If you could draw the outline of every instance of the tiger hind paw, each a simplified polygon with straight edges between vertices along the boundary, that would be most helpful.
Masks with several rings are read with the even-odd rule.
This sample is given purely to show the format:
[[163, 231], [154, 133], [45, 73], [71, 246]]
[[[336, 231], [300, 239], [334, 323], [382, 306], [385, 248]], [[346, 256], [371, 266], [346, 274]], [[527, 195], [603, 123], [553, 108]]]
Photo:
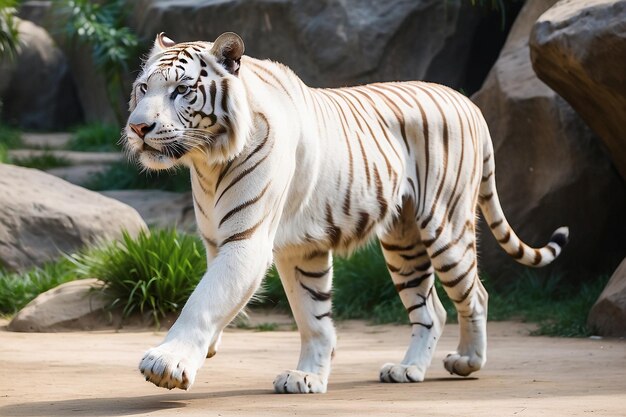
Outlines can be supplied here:
[[468, 376], [472, 373], [481, 369], [485, 362], [485, 360], [477, 353], [470, 355], [462, 355], [457, 352], [449, 353], [444, 360], [444, 367], [451, 374], [455, 374], [461, 376]]
[[420, 369], [414, 365], [408, 365], [388, 363], [383, 365], [380, 371], [379, 378], [381, 382], [394, 383], [399, 383], [422, 382], [424, 379], [425, 371]]
[[274, 381], [274, 388], [276, 393], [325, 393], [327, 388], [327, 381], [323, 379], [319, 375], [296, 370], [288, 370], [278, 375]]

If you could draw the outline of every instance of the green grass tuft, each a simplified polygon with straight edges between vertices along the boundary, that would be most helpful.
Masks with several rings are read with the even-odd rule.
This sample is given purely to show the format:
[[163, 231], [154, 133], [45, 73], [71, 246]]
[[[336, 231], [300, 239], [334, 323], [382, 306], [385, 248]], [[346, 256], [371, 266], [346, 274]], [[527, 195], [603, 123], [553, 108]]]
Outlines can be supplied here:
[[0, 271], [0, 314], [9, 315], [16, 313], [38, 295], [61, 284], [78, 278], [74, 272], [73, 263], [64, 258], [58, 261], [47, 263], [41, 266], [20, 274]]
[[199, 238], [177, 232], [174, 228], [166, 230], [155, 230], [150, 233], [142, 232], [134, 239], [125, 232], [121, 241], [84, 252], [73, 256], [77, 271], [83, 276], [97, 277], [106, 283], [106, 291], [113, 299], [111, 307], [120, 307], [125, 318], [134, 313], [150, 313], [158, 325], [160, 319], [171, 313], [179, 312], [206, 270], [206, 261], [204, 248]]
[[72, 138], [67, 145], [67, 149], [77, 151], [106, 152], [111, 152], [120, 151], [121, 147], [117, 144], [120, 138], [120, 130], [117, 126], [99, 123], [93, 123], [77, 128]]
[[167, 191], [185, 192], [191, 190], [191, 183], [189, 170], [185, 169], [178, 169], [175, 171], [160, 171], [156, 172], [150, 171], [140, 172], [141, 170], [133, 163], [124, 161], [120, 161], [111, 165], [106, 171], [94, 175], [92, 179], [82, 186], [95, 191], [110, 190], [141, 189], [155, 189]]
[[71, 165], [67, 159], [56, 155], [51, 151], [45, 150], [42, 154], [21, 158], [16, 158], [14, 157], [8, 158], [8, 162], [15, 165], [43, 170], [60, 167], [63, 167]]

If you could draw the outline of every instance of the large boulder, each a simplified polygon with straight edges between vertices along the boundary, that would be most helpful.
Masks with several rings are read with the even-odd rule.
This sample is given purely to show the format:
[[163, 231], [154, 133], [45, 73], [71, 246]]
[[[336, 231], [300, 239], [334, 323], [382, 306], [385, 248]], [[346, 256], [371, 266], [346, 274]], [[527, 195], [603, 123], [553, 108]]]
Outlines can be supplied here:
[[174, 228], [186, 232], [196, 232], [196, 226], [194, 214], [193, 198], [191, 192], [184, 193], [156, 190], [115, 190], [111, 191], [100, 191], [103, 195], [115, 199], [135, 208], [149, 226], [159, 228]]
[[[539, 273], [565, 273], [567, 280], [592, 279], [602, 274], [610, 273], [624, 256], [626, 242], [623, 237], [626, 229], [626, 187], [604, 152], [598, 139], [566, 101], [541, 81], [534, 74], [529, 55], [528, 38], [534, 22], [555, 1], [529, 0], [521, 10], [498, 60], [488, 76], [482, 89], [471, 98], [482, 109], [490, 129], [495, 151], [497, 185], [501, 202], [508, 220], [524, 241], [536, 246], [544, 245], [556, 227], [566, 225], [570, 227], [570, 242], [559, 259]], [[487, 225], [482, 224], [481, 267], [493, 279], [515, 276], [523, 268], [504, 253], [490, 233]]]
[[102, 290], [104, 285], [102, 281], [93, 278], [74, 281], [66, 283], [40, 294], [15, 315], [8, 326], [8, 330], [19, 332], [50, 332], [68, 330], [93, 330], [110, 324], [105, 313], [105, 308], [110, 302]]
[[[447, 1], [433, 0], [347, 0], [253, 0], [247, 1], [233, 0], [219, 1], [141, 0], [136, 2], [131, 24], [143, 38], [154, 39], [155, 34], [164, 31], [176, 41], [213, 40], [222, 32], [235, 31], [241, 35], [246, 45], [246, 54], [259, 58], [268, 58], [287, 64], [309, 85], [326, 87], [350, 85], [375, 81], [427, 79], [456, 87], [464, 87], [467, 72], [486, 65], [485, 74], [492, 63], [470, 58], [477, 27], [485, 17], [482, 9], [462, 0]], [[481, 39], [483, 51], [496, 47], [490, 40], [498, 37], [492, 35], [490, 39]]]
[[27, 129], [65, 129], [82, 121], [82, 112], [66, 58], [45, 29], [29, 21], [16, 18], [20, 44], [19, 52], [13, 61], [4, 59], [0, 65], [0, 100], [3, 104], [2, 109], [2, 119]]
[[599, 335], [605, 336], [626, 337], [626, 259], [624, 259], [612, 276], [601, 294], [589, 313], [587, 324], [590, 329], [595, 333]]
[[120, 202], [74, 185], [38, 170], [0, 164], [0, 195], [2, 199], [0, 206], [0, 267], [12, 270], [21, 270], [34, 265], [39, 265], [64, 253], [68, 253], [89, 244], [120, 238], [123, 230], [127, 230], [131, 235], [135, 235], [147, 226], [135, 210]]
[[533, 66], [539, 78], [566, 99], [603, 141], [613, 162], [625, 181], [626, 178], [626, 96], [626, 0], [572, 0], [559, 2], [543, 14], [535, 24], [531, 35], [530, 49]]

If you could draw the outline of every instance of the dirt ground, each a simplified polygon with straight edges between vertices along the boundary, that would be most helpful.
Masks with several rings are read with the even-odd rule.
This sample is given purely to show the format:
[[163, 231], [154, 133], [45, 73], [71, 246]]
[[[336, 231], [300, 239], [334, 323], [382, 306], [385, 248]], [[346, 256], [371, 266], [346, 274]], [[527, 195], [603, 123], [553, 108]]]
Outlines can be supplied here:
[[528, 336], [528, 325], [516, 323], [489, 323], [488, 366], [473, 378], [452, 377], [442, 368], [442, 358], [456, 346], [458, 326], [447, 325], [426, 380], [418, 384], [382, 384], [377, 381], [379, 366], [386, 362], [401, 359], [409, 336], [409, 328], [402, 326], [370, 326], [360, 322], [343, 322], [338, 325], [338, 347], [328, 393], [320, 395], [280, 395], [272, 393], [272, 381], [278, 372], [294, 366], [298, 357], [299, 335], [288, 326], [286, 330], [266, 332], [232, 329], [224, 335], [222, 346], [216, 357], [206, 361], [190, 391], [166, 391], [144, 381], [137, 370], [137, 364], [144, 350], [162, 339], [163, 333], [127, 330], [45, 334], [29, 334], [0, 331], [0, 364], [4, 373], [0, 378], [0, 416], [345, 416], [626, 416], [626, 340], [565, 339]]

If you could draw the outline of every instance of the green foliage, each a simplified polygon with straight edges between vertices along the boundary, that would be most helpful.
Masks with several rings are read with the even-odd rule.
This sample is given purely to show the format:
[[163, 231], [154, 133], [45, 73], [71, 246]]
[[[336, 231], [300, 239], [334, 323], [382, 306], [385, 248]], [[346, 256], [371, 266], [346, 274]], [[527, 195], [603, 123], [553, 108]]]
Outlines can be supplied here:
[[0, 163], [10, 163], [9, 158], [8, 151], [6, 147], [2, 144], [0, 142]]
[[138, 172], [139, 168], [131, 162], [122, 161], [110, 165], [106, 171], [96, 174], [86, 183], [82, 185], [89, 189], [97, 191], [108, 190], [139, 189], [157, 189], [161, 190], [182, 192], [191, 190], [191, 183], [189, 171], [186, 169], [179, 169], [172, 171], [150, 171]]
[[10, 158], [8, 162], [15, 165], [43, 170], [60, 167], [68, 166], [70, 163], [66, 158], [58, 156], [49, 150], [44, 150], [41, 154], [18, 158], [14, 157]]
[[260, 332], [274, 331], [278, 329], [278, 324], [273, 322], [268, 322], [266, 323], [261, 323], [257, 325], [255, 329]]
[[66, 282], [73, 280], [77, 278], [73, 270], [73, 263], [64, 258], [56, 262], [47, 263], [40, 267], [34, 268], [22, 274], [5, 272], [0, 270], [0, 314], [14, 314], [27, 304], [39, 294]]
[[[10, 159], [8, 154], [8, 150], [16, 148], [21, 145], [21, 135], [19, 130], [15, 129], [4, 124], [0, 123], [0, 163], [10, 163]], [[0, 0], [1, 5], [2, 0]], [[0, 52], [0, 56], [2, 55]]]
[[72, 256], [78, 275], [96, 277], [106, 282], [106, 291], [113, 299], [111, 307], [121, 307], [125, 317], [135, 313], [150, 313], [157, 324], [162, 317], [180, 310], [206, 270], [206, 260], [203, 245], [197, 237], [180, 233], [173, 229], [168, 230], [155, 230], [150, 233], [142, 232], [134, 239], [125, 232], [121, 241]]
[[490, 300], [489, 315], [491, 320], [521, 319], [525, 321], [538, 323], [538, 328], [533, 334], [540, 335], [574, 337], [588, 336], [592, 334], [593, 329], [587, 328], [586, 323], [587, 316], [592, 306], [608, 281], [608, 276], [598, 278], [592, 281], [576, 285], [566, 282], [562, 275], [554, 275], [543, 277], [530, 270], [520, 276], [510, 285], [501, 291], [497, 291], [486, 286], [490, 293]]
[[19, 45], [17, 24], [14, 19], [14, 15], [16, 11], [17, 0], [0, 0], [0, 57], [12, 59], [17, 54]]
[[19, 147], [22, 145], [21, 134], [19, 130], [6, 125], [0, 123], [0, 146], [3, 146], [7, 149], [14, 149]]
[[117, 144], [120, 137], [120, 129], [116, 126], [100, 123], [93, 123], [77, 128], [66, 149], [77, 151], [87, 151], [98, 152], [119, 151], [120, 148]]
[[125, 24], [125, 12], [128, 4], [123, 0], [107, 0], [99, 2], [95, 2], [88, 0], [60, 0], [60, 11], [66, 23], [65, 32], [69, 38], [91, 47], [94, 64], [103, 74], [107, 81], [107, 96], [119, 122], [123, 124], [123, 116], [119, 110], [118, 101], [125, 91], [123, 80], [124, 73], [128, 72], [129, 64], [138, 54], [139, 42], [137, 37]]

